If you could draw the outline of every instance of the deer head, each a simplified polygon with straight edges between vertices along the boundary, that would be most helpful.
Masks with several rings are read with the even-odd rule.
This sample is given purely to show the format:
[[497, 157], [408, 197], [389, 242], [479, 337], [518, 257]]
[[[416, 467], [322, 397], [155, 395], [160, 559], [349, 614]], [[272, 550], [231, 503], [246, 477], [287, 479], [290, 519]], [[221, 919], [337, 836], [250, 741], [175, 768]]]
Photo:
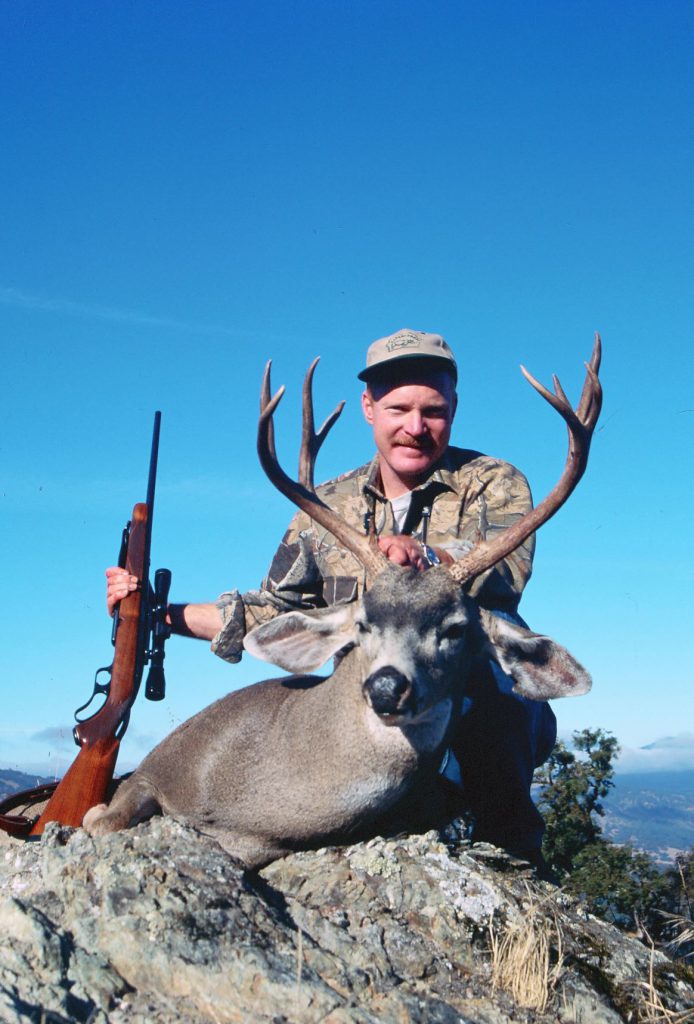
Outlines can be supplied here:
[[[592, 435], [602, 406], [602, 390], [598, 375], [601, 359], [601, 340], [597, 332], [590, 362], [585, 364], [587, 372], [578, 406], [573, 409], [557, 377], [553, 376], [554, 394], [547, 389], [521, 366], [521, 371], [529, 382], [562, 417], [567, 424], [569, 441], [566, 463], [559, 481], [543, 501], [493, 541], [479, 541], [472, 550], [447, 569], [458, 583], [470, 582], [512, 552], [561, 508], [577, 485], [586, 469]], [[370, 581], [389, 564], [373, 535], [365, 537], [327, 506], [316, 494], [313, 482], [315, 459], [327, 435], [342, 411], [345, 402], [340, 403], [316, 433], [314, 426], [312, 381], [318, 358], [311, 364], [305, 378], [303, 392], [303, 424], [298, 481], [292, 481], [281, 468], [277, 459], [274, 440], [273, 415], [284, 393], [283, 385], [271, 399], [269, 361], [263, 377], [258, 435], [258, 452], [261, 464], [271, 482], [297, 506], [336, 537], [363, 565]]]
[[[440, 566], [419, 574], [391, 564], [378, 548], [375, 536], [364, 536], [326, 505], [315, 492], [313, 474], [316, 455], [345, 403], [339, 405], [316, 433], [314, 423], [311, 383], [318, 359], [311, 364], [304, 383], [302, 439], [298, 481], [291, 480], [280, 467], [276, 456], [272, 418], [285, 388], [270, 397], [270, 364], [266, 367], [262, 388], [257, 450], [265, 472], [278, 489], [341, 542], [363, 565], [368, 586], [359, 603], [308, 612], [290, 612], [257, 628], [246, 637], [245, 646], [251, 653], [293, 672], [312, 671], [336, 654], [356, 650], [362, 663], [367, 698], [389, 709], [382, 714], [418, 715], [416, 694], [427, 690], [427, 704], [432, 698], [431, 686], [440, 665], [442, 678], [449, 676], [452, 663], [459, 669], [471, 658], [486, 650], [515, 681], [515, 691], [535, 700], [584, 693], [590, 688], [590, 677], [563, 647], [486, 611], [465, 595], [463, 587], [509, 554], [562, 507], [585, 471], [592, 434], [601, 408], [602, 392], [598, 376], [601, 354], [600, 338], [597, 334], [579, 405], [573, 410], [556, 376], [553, 394], [522, 368], [531, 385], [557, 410], [567, 424], [569, 439], [566, 463], [560, 479], [547, 498], [492, 541], [482, 541], [451, 566]], [[390, 680], [382, 685], [384, 699], [369, 693], [368, 681], [385, 674]], [[411, 685], [420, 671], [427, 673], [428, 683], [423, 689]], [[404, 659], [408, 665], [391, 670]]]

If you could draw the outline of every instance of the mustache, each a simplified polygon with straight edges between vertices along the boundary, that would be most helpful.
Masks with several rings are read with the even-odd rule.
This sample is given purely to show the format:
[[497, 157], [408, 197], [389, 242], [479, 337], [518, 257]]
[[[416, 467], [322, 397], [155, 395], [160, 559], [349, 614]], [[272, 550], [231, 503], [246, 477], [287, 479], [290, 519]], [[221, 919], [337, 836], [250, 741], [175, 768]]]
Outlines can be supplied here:
[[429, 450], [432, 446], [430, 440], [420, 440], [413, 438], [401, 438], [395, 439], [394, 444], [397, 446], [419, 450]]

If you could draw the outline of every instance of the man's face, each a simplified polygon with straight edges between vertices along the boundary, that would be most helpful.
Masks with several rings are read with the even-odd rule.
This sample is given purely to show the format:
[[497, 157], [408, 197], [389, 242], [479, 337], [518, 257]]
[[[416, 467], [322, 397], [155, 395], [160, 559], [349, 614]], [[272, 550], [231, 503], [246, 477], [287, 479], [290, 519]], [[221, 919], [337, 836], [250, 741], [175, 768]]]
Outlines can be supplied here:
[[419, 376], [414, 372], [393, 384], [370, 384], [362, 396], [362, 407], [366, 420], [373, 427], [375, 443], [381, 458], [381, 473], [387, 496], [392, 497], [399, 488], [401, 493], [414, 487], [427, 476], [430, 470], [443, 454], [448, 446], [457, 400], [453, 381], [450, 374], [434, 372]]

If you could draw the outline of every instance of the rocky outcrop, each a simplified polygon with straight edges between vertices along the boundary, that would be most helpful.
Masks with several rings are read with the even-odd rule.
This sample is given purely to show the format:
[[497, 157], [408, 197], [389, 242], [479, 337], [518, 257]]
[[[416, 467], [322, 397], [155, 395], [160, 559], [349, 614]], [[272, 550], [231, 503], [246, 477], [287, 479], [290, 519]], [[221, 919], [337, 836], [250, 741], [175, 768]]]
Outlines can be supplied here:
[[50, 825], [40, 843], [0, 837], [0, 1019], [4, 1022], [146, 1024], [221, 1022], [359, 1024], [504, 1024], [511, 1021], [600, 1024], [631, 1020], [685, 1021], [694, 1002], [694, 990], [678, 965], [585, 913], [553, 886], [537, 882], [528, 868], [491, 847], [445, 843], [434, 833], [295, 854], [256, 873], [245, 872], [212, 840], [171, 819], [156, 818], [132, 830], [96, 839], [81, 831]]

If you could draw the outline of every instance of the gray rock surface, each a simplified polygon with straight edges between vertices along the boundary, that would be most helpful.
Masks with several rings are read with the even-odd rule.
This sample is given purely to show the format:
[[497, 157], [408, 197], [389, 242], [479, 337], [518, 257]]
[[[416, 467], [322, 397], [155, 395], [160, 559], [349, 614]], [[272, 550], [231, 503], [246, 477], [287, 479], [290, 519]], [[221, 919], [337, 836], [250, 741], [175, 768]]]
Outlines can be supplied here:
[[0, 1019], [4, 1022], [150, 1024], [218, 1022], [361, 1024], [503, 1024], [515, 1022], [606, 1024], [629, 1020], [694, 1020], [694, 992], [677, 965], [584, 912], [552, 886], [535, 881], [529, 869], [491, 847], [462, 844], [451, 850], [433, 833], [295, 854], [255, 874], [245, 872], [212, 840], [171, 819], [156, 818], [129, 831], [95, 839], [83, 832], [50, 825], [40, 843], [0, 837]]

